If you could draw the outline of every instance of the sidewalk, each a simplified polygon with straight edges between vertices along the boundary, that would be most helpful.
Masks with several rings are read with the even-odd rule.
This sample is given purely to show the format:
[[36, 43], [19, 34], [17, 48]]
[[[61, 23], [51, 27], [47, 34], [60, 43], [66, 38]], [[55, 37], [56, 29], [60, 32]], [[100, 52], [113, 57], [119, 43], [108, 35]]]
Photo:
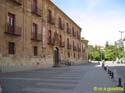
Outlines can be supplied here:
[[111, 88], [116, 87], [116, 82], [113, 81], [108, 75], [101, 67], [102, 66], [94, 66], [96, 67], [92, 67], [90, 71], [89, 70], [87, 74], [86, 72], [86, 74], [83, 78], [81, 82], [76, 88], [73, 93], [122, 93], [122, 91], [111, 91], [113, 92], [109, 91], [111, 92], [105, 91], [100, 91], [102, 90], [97, 88]]

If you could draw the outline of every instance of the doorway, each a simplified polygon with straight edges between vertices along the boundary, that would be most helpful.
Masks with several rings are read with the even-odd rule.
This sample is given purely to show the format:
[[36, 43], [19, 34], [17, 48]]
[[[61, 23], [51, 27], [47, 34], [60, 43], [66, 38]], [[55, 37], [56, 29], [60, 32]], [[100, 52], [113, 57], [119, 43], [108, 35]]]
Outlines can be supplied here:
[[59, 59], [59, 49], [60, 48], [56, 47], [54, 49], [54, 67], [59, 66], [59, 62], [60, 64]]

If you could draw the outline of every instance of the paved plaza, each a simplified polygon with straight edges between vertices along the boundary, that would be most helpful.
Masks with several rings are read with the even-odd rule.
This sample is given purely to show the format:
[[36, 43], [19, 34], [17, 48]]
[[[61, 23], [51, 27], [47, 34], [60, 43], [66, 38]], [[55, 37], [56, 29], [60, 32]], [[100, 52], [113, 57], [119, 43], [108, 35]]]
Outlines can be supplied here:
[[9, 73], [1, 73], [0, 76], [1, 83], [3, 91], [3, 93], [123, 93], [120, 91], [113, 91], [109, 92], [106, 90], [100, 90], [97, 88], [109, 88], [116, 87], [116, 82], [113, 81], [108, 75], [101, 67], [100, 65], [96, 63], [95, 64], [89, 63], [91, 64], [86, 64], [78, 66], [73, 66], [61, 67], [45, 69], [32, 71], [23, 72]]

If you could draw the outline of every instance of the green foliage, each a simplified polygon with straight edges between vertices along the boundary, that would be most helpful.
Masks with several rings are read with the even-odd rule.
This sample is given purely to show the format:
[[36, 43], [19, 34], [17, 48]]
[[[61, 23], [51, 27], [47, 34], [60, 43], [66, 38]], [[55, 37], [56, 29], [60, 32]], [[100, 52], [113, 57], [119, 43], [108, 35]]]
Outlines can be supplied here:
[[109, 44], [109, 46], [105, 48], [104, 54], [105, 56], [105, 60], [113, 60], [114, 53], [113, 52], [113, 46], [110, 46]]
[[106, 41], [105, 48], [103, 50], [96, 46], [94, 47], [91, 45], [88, 46], [89, 52], [89, 59], [94, 60], [102, 60], [100, 59], [105, 60], [116, 60], [116, 58], [120, 58], [123, 57], [123, 48], [118, 48], [116, 43], [115, 41], [114, 45], [112, 45], [107, 42]]
[[104, 56], [100, 49], [96, 47], [94, 47], [91, 45], [88, 46], [89, 52], [89, 59], [95, 60], [99, 60], [97, 61], [101, 60], [101, 56], [103, 59]]

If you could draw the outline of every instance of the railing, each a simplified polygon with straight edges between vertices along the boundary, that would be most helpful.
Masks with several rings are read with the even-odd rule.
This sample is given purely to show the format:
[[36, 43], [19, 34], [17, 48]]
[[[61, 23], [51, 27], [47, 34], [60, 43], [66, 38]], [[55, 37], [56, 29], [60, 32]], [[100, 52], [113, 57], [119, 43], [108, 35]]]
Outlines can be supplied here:
[[22, 0], [8, 0], [11, 1], [18, 5], [22, 5]]
[[51, 37], [49, 37], [48, 40], [48, 44], [50, 45], [54, 45], [55, 43], [55, 39]]
[[67, 33], [70, 34], [71, 34], [71, 29], [69, 28], [67, 28]]
[[71, 49], [71, 45], [69, 43], [67, 46], [68, 49]]
[[42, 39], [42, 34], [37, 34], [37, 40], [41, 41]]
[[49, 18], [48, 16], [48, 23], [52, 24], [53, 26], [55, 23], [55, 19], [52, 17]]
[[42, 40], [42, 36], [43, 35], [39, 34], [32, 33], [32, 35], [31, 40], [40, 41]]
[[62, 24], [59, 24], [59, 29], [64, 30], [64, 24], [60, 23]]
[[78, 52], [82, 51], [81, 50], [80, 46], [78, 49]]
[[9, 25], [6, 25], [6, 28], [5, 33], [11, 35], [17, 36], [21, 36], [21, 34], [22, 28], [18, 26], [14, 26], [13, 30], [11, 29], [9, 29]]
[[63, 41], [61, 42], [60, 43], [60, 47], [65, 47], [65, 42]]
[[73, 50], [76, 51], [77, 50], [75, 45], [74, 47], [73, 45]]
[[82, 52], [85, 52], [85, 48], [84, 49], [83, 47]]
[[41, 17], [42, 15], [42, 9], [35, 7], [37, 8], [32, 7], [32, 13], [36, 15]]

